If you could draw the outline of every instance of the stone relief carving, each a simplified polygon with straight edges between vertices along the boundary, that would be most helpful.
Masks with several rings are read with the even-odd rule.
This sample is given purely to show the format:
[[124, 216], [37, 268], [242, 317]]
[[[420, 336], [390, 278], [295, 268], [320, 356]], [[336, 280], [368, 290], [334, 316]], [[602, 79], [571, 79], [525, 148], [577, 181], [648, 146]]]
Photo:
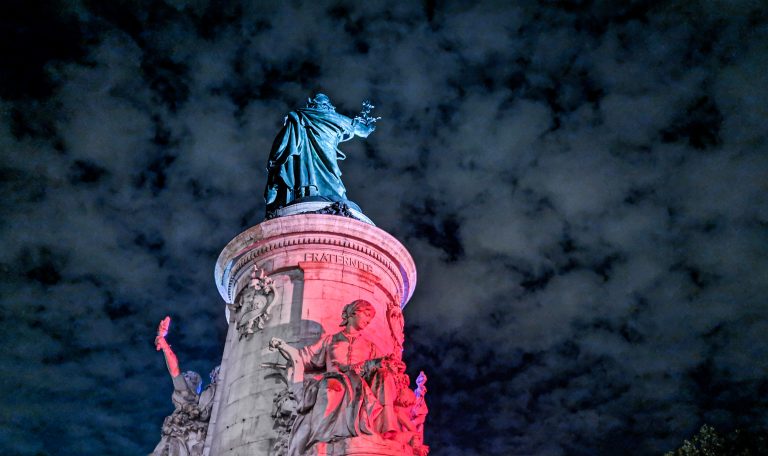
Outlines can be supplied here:
[[354, 218], [354, 217], [350, 209], [349, 205], [343, 202], [336, 202], [326, 207], [316, 211], [308, 212], [308, 213], [321, 214], [325, 214], [342, 216]]
[[425, 397], [427, 390], [425, 385], [427, 380], [426, 375], [422, 370], [416, 380], [417, 387], [414, 391], [415, 400], [410, 409], [410, 418], [415, 427], [414, 439], [412, 446], [414, 447], [416, 456], [426, 456], [429, 450], [427, 446], [423, 444], [424, 423], [428, 413], [428, 409], [426, 404]]
[[158, 351], [162, 350], [175, 388], [171, 398], [176, 410], [163, 421], [160, 441], [153, 451], [149, 456], [198, 456], [202, 455], [212, 409], [214, 397], [217, 385], [220, 366], [216, 367], [210, 374], [211, 383], [202, 391], [202, 378], [198, 373], [191, 371], [181, 373], [177, 358], [170, 346], [165, 339], [170, 325], [170, 317], [166, 317], [159, 325], [155, 343]]
[[[273, 407], [271, 415], [277, 435], [273, 446], [274, 456], [287, 456], [289, 452], [289, 441], [292, 428], [298, 415], [299, 405], [303, 392], [304, 366], [298, 351], [286, 344], [282, 349], [288, 362], [284, 365], [279, 363], [262, 363], [261, 368], [269, 368], [281, 371], [281, 377], [286, 384], [286, 388], [277, 393], [273, 401]], [[270, 350], [277, 349], [277, 339], [273, 339], [269, 345]]]
[[272, 307], [276, 300], [276, 291], [273, 280], [265, 274], [264, 270], [254, 266], [251, 275], [250, 283], [241, 291], [236, 299], [234, 304], [229, 306], [236, 322], [236, 328], [240, 335], [240, 340], [244, 337], [248, 338], [257, 331], [262, 330], [271, 316], [270, 312]]
[[393, 353], [398, 359], [402, 359], [402, 355], [404, 340], [404, 320], [400, 306], [393, 302], [388, 303], [387, 316], [387, 320], [395, 348], [394, 353]]
[[[357, 219], [353, 213], [352, 210], [351, 202], [344, 202], [338, 201], [317, 210], [309, 210], [298, 212], [296, 214], [321, 214], [341, 216]], [[270, 220], [279, 216], [277, 210], [266, 211], [265, 220]], [[322, 200], [322, 197], [311, 197], [302, 199], [302, 201], [313, 200]], [[358, 211], [360, 209], [355, 206]]]
[[[416, 392], [409, 389], [409, 379], [399, 353], [381, 354], [373, 343], [361, 334], [375, 316], [375, 308], [365, 300], [358, 300], [345, 306], [342, 316], [343, 331], [322, 338], [315, 344], [297, 350], [281, 339], [273, 338], [268, 345], [271, 350], [277, 350], [288, 363], [284, 366], [274, 363], [266, 363], [261, 366], [286, 369], [286, 377], [289, 387], [276, 397], [273, 413], [278, 431], [278, 440], [275, 446], [281, 456], [299, 456], [311, 451], [313, 445], [319, 442], [332, 442], [360, 436], [378, 436], [382, 442], [391, 441], [398, 447], [405, 446], [416, 456], [425, 456], [430, 449], [423, 444], [418, 422], [425, 414], [412, 414], [419, 399]], [[397, 312], [392, 319], [391, 327], [398, 328], [397, 317]]]
[[274, 421], [277, 434], [275, 442], [273, 446], [274, 456], [288, 456], [290, 433], [298, 414], [299, 401], [302, 389], [301, 384], [294, 384], [285, 388], [276, 395], [273, 401], [273, 407], [271, 415]]

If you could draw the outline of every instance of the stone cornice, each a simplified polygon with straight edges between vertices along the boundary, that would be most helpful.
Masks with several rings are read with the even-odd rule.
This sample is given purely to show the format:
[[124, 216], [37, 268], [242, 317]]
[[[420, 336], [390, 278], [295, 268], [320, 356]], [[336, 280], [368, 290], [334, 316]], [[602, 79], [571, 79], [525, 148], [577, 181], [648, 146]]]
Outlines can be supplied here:
[[416, 269], [412, 257], [401, 243], [384, 231], [372, 225], [350, 218], [317, 214], [303, 214], [281, 217], [263, 222], [245, 231], [233, 239], [220, 254], [215, 267], [215, 279], [219, 292], [228, 304], [234, 301], [238, 281], [250, 264], [263, 264], [271, 259], [276, 262], [272, 269], [280, 269], [288, 267], [298, 267], [298, 262], [307, 260], [301, 255], [330, 248], [339, 255], [347, 254], [369, 262], [392, 280], [399, 292], [400, 307], [404, 307], [414, 291], [416, 280]]

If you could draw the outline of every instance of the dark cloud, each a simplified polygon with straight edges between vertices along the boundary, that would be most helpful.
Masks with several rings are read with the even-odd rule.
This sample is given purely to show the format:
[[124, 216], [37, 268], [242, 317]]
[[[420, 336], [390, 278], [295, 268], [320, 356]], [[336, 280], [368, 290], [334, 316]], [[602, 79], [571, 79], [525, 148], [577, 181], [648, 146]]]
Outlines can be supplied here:
[[0, 97], [7, 100], [16, 100], [26, 98], [42, 99], [51, 96], [58, 84], [46, 71], [46, 67], [56, 62], [78, 60], [82, 59], [86, 52], [87, 34], [77, 19], [68, 9], [64, 2], [54, 1], [20, 1], [12, 0], [3, 4], [0, 11], [0, 24], [1, 36], [0, 53], [4, 58], [4, 70], [0, 74]]
[[378, 225], [401, 239], [416, 259], [420, 283], [408, 308], [406, 357], [413, 375], [423, 368], [430, 376], [427, 440], [436, 455], [539, 454], [657, 454], [676, 446], [704, 422], [725, 428], [766, 428], [768, 249], [766, 188], [768, 13], [759, 1], [482, 3], [332, 2], [116, 2], [6, 3], [0, 15], [4, 69], [0, 78], [0, 225], [4, 248], [0, 253], [0, 311], [2, 386], [8, 393], [1, 410], [0, 448], [9, 454], [146, 454], [157, 441], [163, 416], [170, 412], [170, 382], [152, 343], [155, 324], [166, 314], [174, 315], [174, 345], [185, 368], [206, 372], [220, 360], [224, 331], [223, 306], [210, 277], [219, 250], [240, 231], [261, 221], [265, 159], [284, 115], [318, 90], [328, 94], [341, 112], [355, 113], [363, 99], [372, 99], [382, 120], [369, 140], [345, 143], [344, 179], [350, 195]]

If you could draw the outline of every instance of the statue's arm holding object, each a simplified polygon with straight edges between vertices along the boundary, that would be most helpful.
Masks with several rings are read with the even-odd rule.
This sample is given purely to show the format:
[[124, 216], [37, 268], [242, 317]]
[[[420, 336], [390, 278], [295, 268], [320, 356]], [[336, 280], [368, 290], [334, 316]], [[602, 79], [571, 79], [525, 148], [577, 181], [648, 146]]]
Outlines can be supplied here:
[[156, 350], [163, 351], [164, 356], [168, 370], [172, 378], [177, 378], [180, 374], [178, 359], [164, 337], [167, 335], [171, 320], [169, 316], [166, 316], [159, 324], [155, 341]]
[[304, 371], [305, 366], [301, 356], [299, 350], [287, 344], [284, 340], [277, 338], [271, 338], [269, 345], [269, 349], [278, 351], [282, 357], [286, 359], [289, 363], [286, 376], [289, 382], [294, 383], [303, 381]]
[[370, 114], [374, 106], [367, 100], [363, 102], [363, 108], [360, 114], [353, 119], [352, 126], [354, 135], [365, 138], [371, 134], [376, 128], [375, 122], [381, 119], [381, 117], [372, 117]]

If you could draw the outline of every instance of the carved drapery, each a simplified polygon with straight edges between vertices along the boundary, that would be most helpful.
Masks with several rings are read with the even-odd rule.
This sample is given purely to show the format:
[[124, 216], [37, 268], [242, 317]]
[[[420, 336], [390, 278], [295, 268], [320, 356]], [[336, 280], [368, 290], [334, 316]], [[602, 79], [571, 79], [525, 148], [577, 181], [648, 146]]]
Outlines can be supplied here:
[[[403, 455], [426, 456], [430, 448], [423, 444], [423, 425], [427, 410], [424, 399], [426, 376], [421, 371], [415, 390], [411, 390], [405, 364], [401, 360], [403, 341], [403, 318], [399, 307], [393, 302], [388, 305], [386, 316], [393, 342], [393, 353], [379, 353], [374, 344], [360, 333], [375, 317], [374, 307], [365, 300], [356, 300], [343, 308], [342, 323], [345, 329], [333, 335], [327, 335], [314, 344], [300, 349], [287, 344], [282, 339], [273, 338], [267, 348], [278, 351], [289, 364], [263, 363], [262, 367], [285, 370], [287, 387], [276, 395], [272, 412], [277, 438], [273, 450], [277, 456], [298, 456], [312, 453], [314, 445], [333, 445], [335, 441], [347, 446], [354, 441], [373, 439], [377, 444]], [[309, 368], [308, 377], [291, 375], [291, 368]], [[370, 447], [372, 455], [386, 455]]]
[[149, 456], [202, 456], [212, 410], [214, 396], [216, 391], [220, 366], [217, 366], [210, 374], [211, 382], [207, 388], [200, 393], [192, 389], [181, 375], [174, 379], [174, 392], [172, 399], [175, 406], [174, 412], [165, 418], [162, 428], [161, 440]]

